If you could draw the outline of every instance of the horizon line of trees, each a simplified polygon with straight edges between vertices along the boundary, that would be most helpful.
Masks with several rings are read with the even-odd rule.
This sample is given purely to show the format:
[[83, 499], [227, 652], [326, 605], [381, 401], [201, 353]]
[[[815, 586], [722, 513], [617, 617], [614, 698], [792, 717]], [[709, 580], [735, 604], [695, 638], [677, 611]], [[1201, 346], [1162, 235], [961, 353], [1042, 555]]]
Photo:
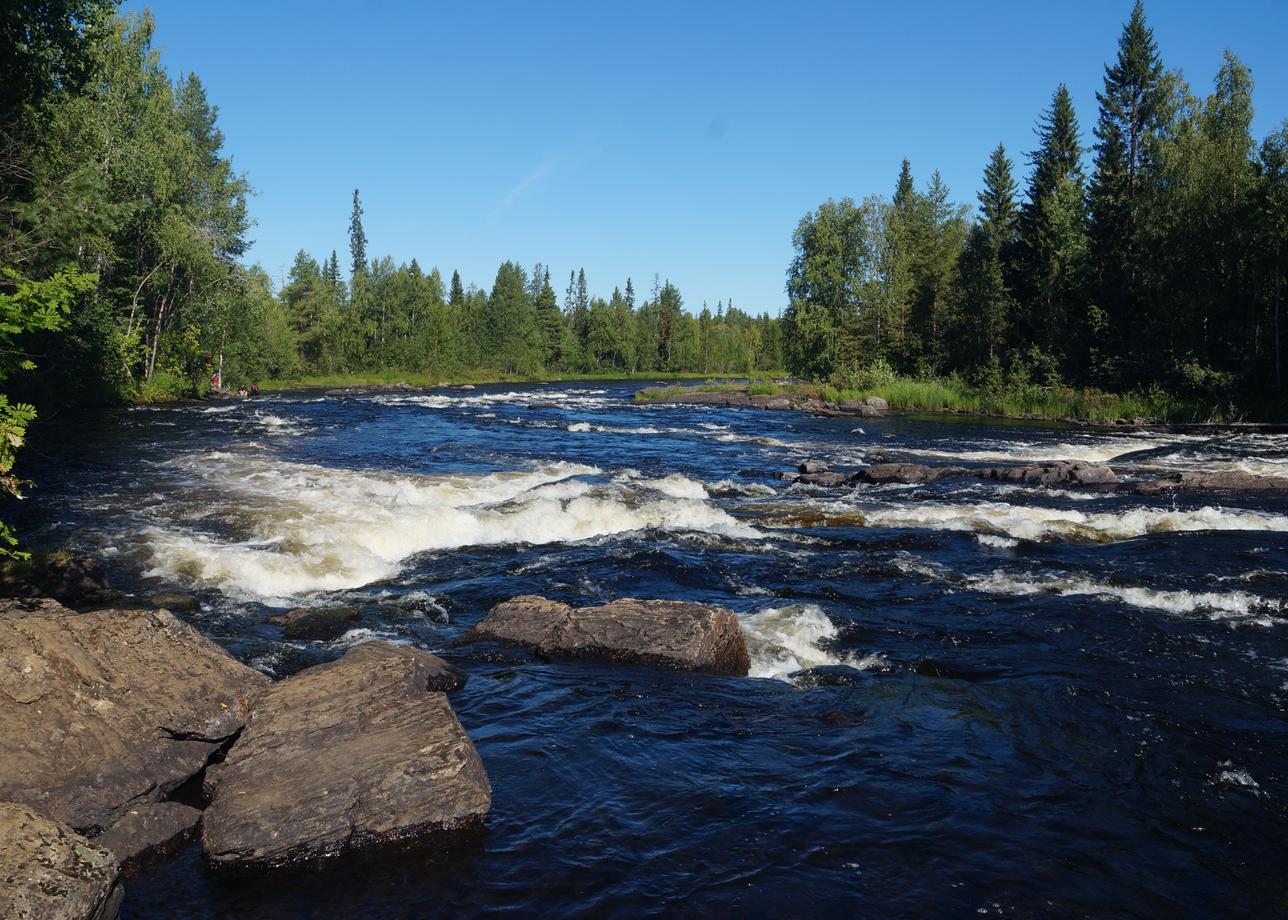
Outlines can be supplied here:
[[1198, 98], [1179, 72], [1165, 69], [1142, 3], [1137, 0], [1119, 38], [1116, 57], [1105, 69], [1092, 147], [1085, 149], [1069, 89], [1060, 83], [1038, 121], [1024, 195], [1019, 194], [1014, 163], [1001, 143], [989, 155], [973, 219], [967, 206], [953, 202], [937, 170], [920, 190], [905, 159], [891, 197], [829, 200], [802, 218], [794, 234], [782, 334], [786, 368], [793, 373], [847, 387], [889, 372], [926, 376], [957, 374], [985, 387], [1074, 384], [1112, 390], [1162, 387], [1173, 393], [1231, 399], [1283, 399], [1280, 310], [1285, 268], [1281, 247], [1288, 223], [1288, 120], [1258, 144], [1252, 136], [1252, 75], [1234, 53], [1226, 49], [1210, 95]]
[[714, 312], [705, 304], [697, 314], [685, 310], [681, 293], [671, 281], [655, 276], [649, 296], [639, 301], [630, 277], [607, 298], [590, 295], [584, 268], [572, 271], [560, 301], [548, 266], [537, 262], [530, 271], [512, 260], [500, 264], [490, 291], [464, 284], [456, 270], [447, 284], [436, 267], [425, 273], [416, 260], [397, 265], [391, 257], [368, 258], [360, 194], [355, 188], [349, 230], [350, 267], [347, 281], [342, 275], [336, 250], [320, 261], [302, 250], [297, 254], [259, 335], [234, 343], [231, 357], [242, 375], [288, 378], [301, 375], [357, 373], [377, 369], [440, 371], [445, 374], [483, 369], [501, 374], [686, 372], [751, 373], [781, 368], [778, 322], [766, 314], [755, 316], [720, 301]]

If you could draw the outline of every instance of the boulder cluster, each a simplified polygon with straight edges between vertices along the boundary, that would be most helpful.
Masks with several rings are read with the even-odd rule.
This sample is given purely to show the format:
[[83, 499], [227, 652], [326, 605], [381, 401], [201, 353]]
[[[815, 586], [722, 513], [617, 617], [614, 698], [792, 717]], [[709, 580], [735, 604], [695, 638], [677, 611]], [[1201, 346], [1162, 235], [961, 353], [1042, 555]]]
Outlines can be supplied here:
[[[122, 902], [124, 878], [197, 837], [213, 870], [271, 870], [333, 857], [355, 850], [446, 840], [481, 826], [491, 807], [491, 787], [484, 764], [448, 699], [467, 679], [461, 670], [426, 651], [382, 641], [359, 644], [336, 659], [275, 682], [242, 663], [165, 609], [109, 609], [79, 614], [47, 598], [0, 599], [0, 917], [112, 920]], [[630, 599], [580, 609], [533, 595], [498, 604], [462, 641], [513, 643], [545, 656], [584, 657], [692, 672], [747, 675], [750, 657], [735, 614], [710, 605]], [[352, 608], [293, 609], [278, 619], [285, 633], [306, 637], [334, 635], [357, 618]]]

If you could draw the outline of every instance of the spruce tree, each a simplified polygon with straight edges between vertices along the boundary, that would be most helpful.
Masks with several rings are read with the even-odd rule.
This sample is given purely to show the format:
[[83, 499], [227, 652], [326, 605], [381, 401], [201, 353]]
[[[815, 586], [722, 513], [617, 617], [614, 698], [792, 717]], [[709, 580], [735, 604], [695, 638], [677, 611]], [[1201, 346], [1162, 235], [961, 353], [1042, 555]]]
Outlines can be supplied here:
[[459, 271], [454, 270], [450, 284], [449, 295], [449, 305], [455, 308], [459, 308], [464, 304], [465, 294], [459, 273]]
[[1163, 111], [1163, 68], [1152, 31], [1145, 22], [1143, 4], [1138, 0], [1120, 35], [1116, 60], [1105, 68], [1103, 92], [1098, 92], [1099, 116], [1095, 131], [1095, 170], [1089, 196], [1093, 258], [1097, 271], [1094, 295], [1097, 308], [1104, 313], [1115, 337], [1112, 347], [1133, 366], [1127, 368], [1130, 383], [1160, 371], [1165, 337], [1158, 335], [1162, 318], [1145, 289], [1147, 272], [1143, 222], [1148, 188], [1154, 168]]
[[1015, 235], [1018, 218], [1018, 211], [1016, 201], [1017, 187], [1012, 174], [1013, 167], [1003, 144], [999, 143], [992, 152], [984, 173], [983, 188], [978, 196], [982, 224], [999, 245], [1007, 245]]
[[1021, 254], [1022, 265], [1016, 285], [1018, 305], [1013, 326], [1017, 345], [1036, 344], [1043, 352], [1061, 362], [1071, 354], [1075, 366], [1082, 362], [1081, 332], [1085, 319], [1084, 290], [1086, 247], [1085, 195], [1078, 122], [1067, 86], [1060, 83], [1036, 127], [1040, 144], [1030, 156], [1032, 167], [1027, 197], [1020, 214]]
[[353, 195], [353, 206], [349, 231], [350, 250], [351, 252], [352, 276], [356, 277], [365, 273], [367, 266], [366, 248], [367, 240], [362, 223], [363, 210], [360, 201], [359, 190], [355, 188]]

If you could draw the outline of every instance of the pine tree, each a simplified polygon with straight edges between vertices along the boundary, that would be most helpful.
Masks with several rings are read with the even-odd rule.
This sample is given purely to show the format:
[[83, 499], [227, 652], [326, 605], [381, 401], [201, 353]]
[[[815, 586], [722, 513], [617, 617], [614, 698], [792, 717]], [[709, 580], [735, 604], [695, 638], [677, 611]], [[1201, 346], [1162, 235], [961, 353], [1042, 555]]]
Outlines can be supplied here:
[[359, 196], [359, 190], [355, 188], [353, 195], [353, 206], [349, 231], [352, 270], [351, 274], [353, 278], [365, 273], [367, 269], [367, 259], [366, 252], [367, 240], [362, 223], [363, 211]]

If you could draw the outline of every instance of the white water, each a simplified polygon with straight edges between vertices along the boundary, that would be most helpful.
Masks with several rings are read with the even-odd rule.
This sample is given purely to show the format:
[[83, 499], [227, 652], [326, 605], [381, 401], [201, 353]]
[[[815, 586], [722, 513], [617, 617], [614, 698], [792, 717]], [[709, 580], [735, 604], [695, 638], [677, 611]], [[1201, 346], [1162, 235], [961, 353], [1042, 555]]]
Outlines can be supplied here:
[[1178, 510], [1138, 507], [1120, 512], [1088, 512], [995, 502], [973, 504], [924, 503], [873, 507], [849, 507], [833, 503], [824, 507], [824, 516], [835, 513], [838, 523], [875, 527], [979, 532], [1020, 540], [1090, 542], [1114, 542], [1157, 533], [1204, 531], [1288, 532], [1288, 517], [1264, 512], [1207, 506], [1189, 510]]
[[1010, 596], [1085, 596], [1114, 601], [1135, 608], [1184, 615], [1201, 614], [1211, 619], [1228, 621], [1233, 625], [1274, 626], [1276, 621], [1273, 617], [1288, 614], [1283, 601], [1259, 596], [1245, 591], [1194, 591], [1161, 589], [1138, 585], [1115, 584], [1076, 574], [1029, 574], [1009, 572], [999, 569], [985, 575], [958, 575], [935, 563], [906, 554], [895, 563], [904, 571], [957, 587], [982, 593]]
[[220, 507], [223, 519], [238, 522], [237, 540], [192, 531], [185, 520], [148, 526], [141, 532], [152, 561], [150, 574], [219, 588], [229, 594], [265, 601], [285, 600], [316, 592], [354, 588], [394, 576], [403, 560], [417, 553], [477, 545], [563, 543], [650, 529], [698, 532], [755, 541], [762, 535], [708, 502], [702, 485], [678, 476], [642, 482], [653, 494], [640, 496], [621, 484], [590, 481], [601, 472], [593, 467], [548, 462], [523, 471], [476, 475], [426, 476], [343, 469], [210, 452], [184, 465], [184, 471], [203, 480], [202, 505]]
[[839, 629], [817, 605], [807, 604], [772, 608], [739, 616], [751, 659], [750, 677], [786, 680], [791, 674], [804, 669], [828, 665], [846, 665], [860, 670], [884, 665], [886, 661], [875, 655], [856, 658], [831, 652], [824, 646], [839, 637]]

